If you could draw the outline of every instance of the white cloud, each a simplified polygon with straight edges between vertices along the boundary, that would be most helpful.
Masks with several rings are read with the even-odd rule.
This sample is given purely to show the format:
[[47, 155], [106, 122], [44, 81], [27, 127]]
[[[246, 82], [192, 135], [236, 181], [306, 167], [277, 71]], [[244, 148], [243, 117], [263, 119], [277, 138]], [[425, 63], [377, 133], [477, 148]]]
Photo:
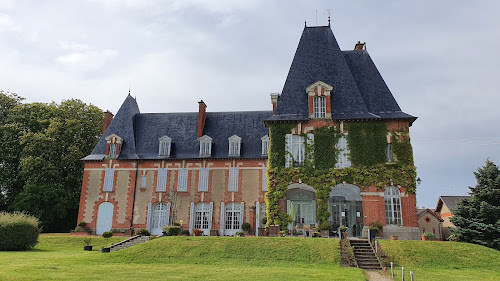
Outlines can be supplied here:
[[22, 26], [14, 21], [10, 15], [4, 13], [0, 13], [0, 32], [5, 31], [20, 31], [22, 28]]
[[118, 52], [112, 49], [105, 49], [100, 51], [96, 50], [92, 50], [79, 52], [72, 52], [68, 54], [56, 57], [56, 61], [66, 67], [68, 70], [76, 72], [83, 72], [100, 68], [116, 56]]

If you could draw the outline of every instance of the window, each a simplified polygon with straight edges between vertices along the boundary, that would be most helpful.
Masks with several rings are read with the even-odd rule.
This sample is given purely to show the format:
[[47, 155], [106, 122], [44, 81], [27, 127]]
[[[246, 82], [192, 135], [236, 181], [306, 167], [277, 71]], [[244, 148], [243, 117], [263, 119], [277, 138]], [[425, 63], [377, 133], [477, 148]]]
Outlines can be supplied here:
[[395, 187], [387, 187], [384, 193], [385, 205], [386, 225], [395, 226], [402, 226], [401, 209], [400, 198], [400, 194], [399, 190]]
[[160, 168], [159, 170], [158, 168], [157, 184], [156, 191], [159, 192], [166, 192], [167, 175], [168, 169], [166, 168]]
[[210, 204], [208, 203], [197, 203], [195, 207], [195, 217], [194, 228], [199, 229], [209, 229], [209, 219], [211, 216], [210, 208]]
[[240, 217], [241, 213], [240, 208], [240, 204], [236, 203], [232, 202], [234, 203], [229, 203], [227, 204], [225, 210], [226, 208], [225, 214], [226, 212], [225, 229], [228, 230], [239, 230], [240, 228]]
[[344, 135], [346, 136], [343, 136], [339, 139], [337, 144], [336, 147], [337, 148], [339, 152], [337, 162], [335, 165], [335, 168], [342, 169], [342, 168], [346, 168], [351, 166], [351, 163], [349, 159], [349, 151], [346, 138], [347, 134]]
[[116, 158], [117, 156], [117, 144], [115, 143], [111, 143], [110, 145], [110, 149], [109, 154], [110, 158]]
[[153, 208], [152, 214], [151, 231], [157, 235], [161, 234], [162, 230], [163, 227], [169, 225], [170, 206], [170, 203], [166, 204], [161, 202], [154, 205]]
[[209, 172], [209, 168], [200, 168], [199, 171], [199, 182], [198, 191], [201, 192], [208, 192], [208, 184]]
[[304, 146], [304, 137], [298, 135], [286, 134], [286, 160], [285, 167], [296, 166], [304, 166], [304, 155], [305, 151]]
[[178, 172], [178, 176], [177, 191], [187, 191], [188, 170], [187, 168], [186, 168], [180, 168]]
[[159, 138], [159, 155], [162, 156], [170, 156], [171, 150], [171, 138], [167, 136], [162, 136], [164, 137]]
[[230, 167], [229, 170], [229, 176], [228, 191], [237, 192], [238, 190], [239, 172], [239, 168], [235, 167]]
[[200, 140], [200, 152], [199, 156], [211, 156], [212, 138], [209, 138], [211, 137], [204, 135], [206, 136], [201, 137]]
[[313, 97], [313, 114], [314, 118], [325, 118], [326, 116], [326, 98], [323, 96], [317, 96]]
[[262, 154], [263, 156], [267, 156], [268, 155], [269, 147], [269, 137], [270, 136], [266, 135], [261, 138], [262, 144]]
[[144, 189], [146, 188], [147, 179], [146, 175], [143, 175], [141, 179], [141, 188]]
[[241, 138], [235, 135], [234, 135], [229, 138], [228, 137], [229, 143], [229, 156], [238, 156], [240, 155], [241, 145]]
[[104, 184], [103, 188], [103, 192], [110, 192], [113, 190], [114, 178], [114, 168], [107, 168], [105, 171]]

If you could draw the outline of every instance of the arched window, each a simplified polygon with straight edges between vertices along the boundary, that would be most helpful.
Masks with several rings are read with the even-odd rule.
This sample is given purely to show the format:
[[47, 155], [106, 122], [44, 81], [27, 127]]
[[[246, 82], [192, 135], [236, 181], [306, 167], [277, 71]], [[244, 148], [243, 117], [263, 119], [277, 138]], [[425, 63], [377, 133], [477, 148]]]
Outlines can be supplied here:
[[402, 226], [401, 207], [400, 198], [401, 198], [399, 190], [395, 187], [386, 187], [384, 194], [385, 204], [386, 225], [391, 226]]
[[239, 230], [240, 228], [240, 219], [241, 213], [240, 208], [240, 204], [232, 202], [227, 204], [226, 207], [225, 214], [226, 212], [225, 229], [228, 230]]
[[211, 215], [210, 212], [210, 204], [208, 203], [197, 203], [195, 207], [195, 219], [194, 228], [199, 229], [209, 229], [209, 219]]

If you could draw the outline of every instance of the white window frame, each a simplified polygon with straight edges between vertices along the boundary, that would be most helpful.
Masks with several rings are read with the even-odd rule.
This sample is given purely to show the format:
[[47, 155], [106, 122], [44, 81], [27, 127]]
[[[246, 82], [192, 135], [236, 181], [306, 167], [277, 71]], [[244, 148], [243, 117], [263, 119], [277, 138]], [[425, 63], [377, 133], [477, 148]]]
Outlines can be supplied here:
[[236, 192], [238, 191], [239, 173], [239, 168], [237, 167], [230, 167], [229, 170], [229, 174], [228, 191], [231, 192]]
[[228, 155], [231, 156], [240, 156], [241, 148], [241, 137], [237, 136], [238, 135], [234, 135], [228, 138], [229, 144], [229, 148]]
[[303, 166], [305, 157], [305, 144], [304, 146], [305, 138], [302, 136], [298, 135], [286, 134], [286, 158], [285, 167]]
[[177, 187], [177, 191], [184, 192], [188, 191], [187, 190], [188, 172], [188, 168], [179, 168], [178, 171], [178, 178]]
[[172, 140], [170, 137], [166, 136], [161, 136], [163, 137], [159, 138], [159, 150], [158, 155], [161, 156], [170, 156], [171, 150], [171, 146]]
[[338, 157], [336, 165], [335, 163], [335, 168], [340, 169], [351, 167], [351, 162], [349, 156], [350, 152], [348, 147], [347, 138], [347, 133], [346, 133], [341, 137], [340, 137], [337, 144], [336, 143], [336, 148], [338, 151]]
[[104, 181], [103, 188], [103, 192], [111, 192], [113, 191], [114, 179], [114, 175], [115, 169], [113, 168], [106, 168], [105, 171]]
[[386, 226], [394, 226], [399, 227], [403, 226], [402, 214], [401, 203], [401, 195], [399, 189], [392, 186], [390, 186], [385, 188], [384, 195], [384, 200], [386, 220]]
[[156, 191], [159, 192], [166, 192], [167, 179], [168, 175], [168, 169], [166, 168], [159, 168], [158, 171], [157, 178], [157, 182]]
[[208, 192], [209, 171], [209, 168], [200, 168], [199, 170], [199, 174], [198, 191], [201, 192]]
[[326, 118], [326, 97], [324, 96], [314, 96], [313, 99], [313, 117], [316, 118]]
[[262, 156], [266, 156], [268, 155], [269, 147], [270, 140], [268, 135], [266, 135], [261, 138], [262, 144]]
[[232, 202], [225, 205], [225, 218], [224, 225], [225, 231], [231, 233], [231, 231], [234, 231], [241, 230], [242, 211], [241, 204], [239, 204], [235, 202]]
[[205, 135], [200, 138], [199, 137], [200, 145], [199, 157], [204, 157], [211, 156], [212, 140], [212, 138], [206, 135]]
[[117, 145], [119, 144], [115, 143], [110, 143], [109, 156], [109, 157], [115, 159], [113, 158], [117, 158]]
[[[210, 219], [212, 215], [210, 205], [210, 203], [202, 202], [195, 204], [195, 208], [194, 217], [195, 215], [194, 224], [194, 228], [196, 229], [207, 230], [211, 229], [211, 219]], [[203, 234], [207, 235], [207, 232]]]

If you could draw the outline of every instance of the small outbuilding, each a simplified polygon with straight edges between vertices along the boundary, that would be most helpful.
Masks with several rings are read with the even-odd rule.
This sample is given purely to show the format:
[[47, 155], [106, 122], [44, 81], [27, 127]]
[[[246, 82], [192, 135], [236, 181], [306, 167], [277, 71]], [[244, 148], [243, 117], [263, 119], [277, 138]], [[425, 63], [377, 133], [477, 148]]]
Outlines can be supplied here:
[[442, 230], [443, 226], [443, 219], [437, 214], [433, 210], [427, 209], [417, 209], [417, 221], [420, 232], [422, 234], [425, 232], [429, 232], [434, 234], [437, 240], [443, 240]]

